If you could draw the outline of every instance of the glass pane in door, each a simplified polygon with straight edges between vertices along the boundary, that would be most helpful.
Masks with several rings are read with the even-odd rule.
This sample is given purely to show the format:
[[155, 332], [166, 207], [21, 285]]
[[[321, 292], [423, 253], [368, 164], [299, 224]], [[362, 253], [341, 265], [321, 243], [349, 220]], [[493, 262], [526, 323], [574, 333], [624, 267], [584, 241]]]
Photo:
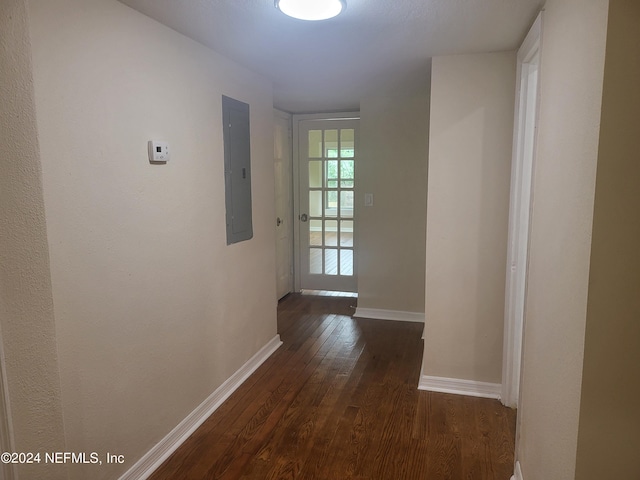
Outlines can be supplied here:
[[309, 188], [320, 188], [323, 186], [322, 171], [323, 161], [309, 161]]
[[340, 245], [344, 247], [353, 247], [353, 220], [342, 220], [340, 223]]
[[338, 158], [338, 130], [325, 130], [325, 147], [324, 149], [326, 158]]
[[345, 249], [340, 249], [340, 275], [353, 275], [353, 250]]
[[311, 248], [309, 258], [309, 272], [312, 274], [322, 274], [323, 252], [322, 248]]
[[325, 223], [325, 231], [324, 229], [325, 237], [325, 246], [338, 246], [338, 222], [335, 220], [326, 220]]
[[340, 216], [343, 218], [349, 218], [353, 217], [354, 205], [354, 193], [352, 190], [340, 191]]
[[327, 190], [326, 193], [326, 198], [324, 214], [327, 217], [336, 217], [338, 214], [338, 190]]
[[326, 166], [326, 188], [338, 188], [338, 160], [330, 160], [325, 162]]
[[354, 134], [354, 129], [340, 129], [340, 158], [354, 158], [355, 151]]
[[309, 246], [323, 246], [322, 238], [322, 234], [323, 230], [322, 225], [322, 220], [309, 220]]
[[310, 130], [308, 134], [308, 158], [322, 158], [322, 130]]
[[354, 179], [354, 160], [340, 160], [340, 175], [341, 179]]
[[338, 249], [325, 249], [325, 274], [330, 275], [338, 275]]
[[313, 190], [309, 192], [309, 215], [312, 217], [322, 217], [322, 190]]

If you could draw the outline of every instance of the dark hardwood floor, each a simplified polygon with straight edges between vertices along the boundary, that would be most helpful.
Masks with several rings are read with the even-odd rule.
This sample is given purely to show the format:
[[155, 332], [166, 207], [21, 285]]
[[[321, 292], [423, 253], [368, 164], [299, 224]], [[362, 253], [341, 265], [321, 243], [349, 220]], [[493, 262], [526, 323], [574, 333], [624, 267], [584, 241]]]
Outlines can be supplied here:
[[515, 413], [494, 400], [417, 391], [422, 351], [422, 324], [350, 318], [357, 299], [292, 294], [280, 302], [278, 314], [279, 332], [284, 343], [152, 476], [152, 480], [198, 479], [415, 480], [490, 480], [508, 480], [513, 472]]

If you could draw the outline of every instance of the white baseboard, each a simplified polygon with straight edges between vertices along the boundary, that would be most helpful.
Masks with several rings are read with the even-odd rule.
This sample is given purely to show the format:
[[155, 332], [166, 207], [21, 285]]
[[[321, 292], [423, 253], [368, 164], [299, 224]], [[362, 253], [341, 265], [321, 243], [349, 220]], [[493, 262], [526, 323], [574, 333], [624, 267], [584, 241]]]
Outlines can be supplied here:
[[353, 316], [359, 318], [365, 318], [385, 320], [390, 320], [411, 322], [424, 323], [425, 321], [425, 313], [377, 309], [361, 308], [357, 307]]
[[145, 480], [229, 397], [250, 375], [282, 345], [279, 335], [276, 335], [239, 369], [219, 387], [203, 402], [126, 472], [118, 480]]
[[511, 480], [524, 480], [521, 468], [520, 462], [518, 460], [515, 465], [515, 472], [513, 476], [512, 475]]
[[520, 462], [516, 462], [516, 465], [515, 472], [511, 478], [511, 480], [524, 480], [524, 478], [522, 475], [522, 469], [520, 466]]
[[418, 387], [421, 390], [472, 396], [485, 398], [500, 399], [501, 393], [501, 384], [481, 382], [461, 379], [457, 379], [422, 375]]

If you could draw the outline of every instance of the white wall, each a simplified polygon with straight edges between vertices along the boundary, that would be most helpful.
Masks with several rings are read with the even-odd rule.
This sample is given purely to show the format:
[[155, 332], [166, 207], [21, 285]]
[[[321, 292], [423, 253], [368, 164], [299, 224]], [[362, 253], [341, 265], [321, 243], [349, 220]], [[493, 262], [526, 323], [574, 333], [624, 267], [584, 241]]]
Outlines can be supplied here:
[[599, 130], [608, 0], [549, 0], [545, 6], [540, 71], [540, 103], [537, 150], [534, 168], [533, 205], [531, 220], [529, 268], [525, 318], [521, 391], [518, 414], [520, 423], [516, 456], [520, 462], [525, 480], [547, 479], [568, 480], [575, 477], [576, 454], [588, 285], [594, 192]]
[[582, 480], [640, 478], [640, 410], [637, 405], [640, 394], [640, 256], [638, 249], [640, 242], [640, 164], [639, 160], [640, 100], [638, 89], [640, 82], [640, 4], [634, 0], [611, 0], [609, 9], [600, 134], [599, 142], [586, 324], [576, 467], [576, 478]]
[[[73, 466], [71, 478], [112, 478], [126, 470], [276, 334], [272, 92], [269, 82], [114, 0], [34, 0], [29, 2], [38, 130], [40, 137], [44, 191], [67, 449], [125, 454], [125, 465]], [[250, 104], [254, 239], [230, 246], [226, 246], [221, 108], [222, 93]], [[167, 165], [149, 165], [145, 144], [152, 138], [170, 142], [172, 159]]]
[[[42, 190], [38, 139], [37, 138], [27, 12], [24, 0], [3, 0], [0, 5], [0, 143], [2, 150], [0, 157], [0, 317], [1, 351], [5, 368], [4, 374], [8, 390], [7, 407], [11, 410], [14, 445], [2, 445], [9, 450], [27, 452], [64, 450], [61, 394], [54, 328], [54, 311], [50, 277], [49, 256]], [[65, 466], [41, 465], [16, 465], [21, 478], [50, 480], [66, 478]]]
[[[358, 288], [358, 308], [389, 310], [420, 313], [424, 311], [424, 255], [429, 113], [429, 100], [426, 94], [371, 97], [363, 99], [360, 106], [360, 139], [361, 151], [356, 167], [356, 209]], [[364, 207], [364, 193], [373, 193], [375, 204], [371, 207]]]
[[426, 251], [426, 298], [425, 351], [423, 361], [423, 375], [494, 383], [501, 383], [503, 324], [511, 152], [515, 87], [515, 52], [437, 57], [433, 59], [432, 68]]

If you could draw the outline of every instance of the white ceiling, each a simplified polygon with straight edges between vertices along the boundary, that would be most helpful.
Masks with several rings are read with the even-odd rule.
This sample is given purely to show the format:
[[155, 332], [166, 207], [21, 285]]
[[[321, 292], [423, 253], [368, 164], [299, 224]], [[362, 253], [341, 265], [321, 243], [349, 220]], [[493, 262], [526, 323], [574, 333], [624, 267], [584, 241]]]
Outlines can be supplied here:
[[540, 0], [347, 0], [347, 10], [341, 15], [328, 21], [308, 22], [291, 19], [275, 9], [273, 0], [119, 0], [124, 3], [247, 67], [268, 77], [274, 82], [274, 102], [276, 107], [294, 113], [351, 110], [358, 110], [360, 98], [372, 95], [392, 95], [399, 92], [424, 90], [429, 82], [431, 56], [512, 50], [517, 48], [544, 2]]

